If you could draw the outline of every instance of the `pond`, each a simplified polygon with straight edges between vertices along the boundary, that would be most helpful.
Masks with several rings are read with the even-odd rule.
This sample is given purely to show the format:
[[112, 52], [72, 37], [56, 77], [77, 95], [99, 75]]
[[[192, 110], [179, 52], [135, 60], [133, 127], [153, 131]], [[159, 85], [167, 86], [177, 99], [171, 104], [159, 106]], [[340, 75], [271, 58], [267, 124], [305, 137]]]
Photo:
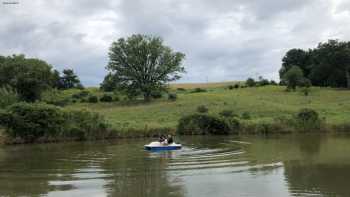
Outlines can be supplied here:
[[350, 136], [338, 135], [286, 135], [282, 136], [259, 137], [253, 136], [190, 136], [182, 137], [176, 140], [184, 145], [182, 150], [163, 152], [150, 152], [143, 150], [143, 145], [149, 142], [149, 139], [104, 141], [32, 145], [23, 145], [0, 147], [0, 196], [107, 196], [138, 197], [142, 196], [163, 197], [171, 196], [178, 197], [200, 197], [257, 196], [261, 197], [282, 196], [350, 196], [349, 180], [350, 174]]

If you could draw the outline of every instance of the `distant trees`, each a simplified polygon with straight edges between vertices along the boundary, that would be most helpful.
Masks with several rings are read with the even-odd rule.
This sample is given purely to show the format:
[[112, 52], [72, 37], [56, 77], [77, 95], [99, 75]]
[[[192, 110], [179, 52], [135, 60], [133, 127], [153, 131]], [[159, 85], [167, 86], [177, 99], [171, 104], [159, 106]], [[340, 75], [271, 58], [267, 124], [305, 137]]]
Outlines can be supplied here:
[[296, 90], [296, 88], [299, 84], [300, 85], [304, 78], [303, 72], [301, 68], [297, 66], [292, 66], [283, 76], [283, 80], [285, 81], [288, 90]]
[[13, 90], [17, 92], [22, 100], [28, 101], [32, 102], [40, 98], [42, 92], [46, 89], [53, 86], [56, 82], [54, 71], [52, 71], [52, 67], [48, 64], [45, 61], [33, 58], [27, 58], [23, 55], [15, 55], [7, 57], [0, 56], [0, 82], [1, 86], [7, 86], [13, 88]]
[[76, 75], [72, 69], [65, 69], [62, 71], [63, 75], [64, 76], [59, 77], [59, 83], [58, 88], [60, 89], [64, 89], [79, 88], [79, 89], [83, 88], [82, 84], [81, 84], [80, 80], [77, 75]]
[[282, 80], [286, 77], [283, 76], [294, 66], [298, 66], [302, 70], [305, 77], [310, 80], [313, 85], [322, 86], [341, 87], [345, 87], [350, 88], [350, 42], [344, 42], [336, 40], [330, 40], [324, 43], [320, 43], [315, 49], [310, 49], [307, 51], [300, 49], [292, 49], [288, 51], [282, 60], [282, 67], [280, 70], [280, 77]]
[[46, 90], [50, 88], [66, 89], [71, 88], [78, 88], [82, 87], [79, 79], [77, 75], [70, 69], [63, 70], [63, 76], [60, 76], [60, 74], [57, 70], [53, 70], [51, 65], [42, 60], [33, 58], [27, 58], [23, 55], [14, 55], [5, 57], [0, 55], [0, 87], [12, 90], [18, 94], [21, 100], [29, 102], [33, 102], [41, 98], [41, 94]]
[[176, 80], [180, 78], [180, 74], [184, 72], [184, 67], [181, 65], [185, 55], [179, 52], [173, 52], [173, 50], [167, 46], [163, 45], [163, 40], [159, 37], [148, 36], [142, 35], [133, 35], [127, 38], [120, 38], [117, 42], [113, 42], [109, 54], [109, 62], [107, 68], [109, 72], [102, 84], [102, 88], [110, 89], [114, 86], [116, 88], [124, 91], [131, 97], [142, 94], [146, 101], [150, 100], [152, 92], [163, 90], [168, 82]]

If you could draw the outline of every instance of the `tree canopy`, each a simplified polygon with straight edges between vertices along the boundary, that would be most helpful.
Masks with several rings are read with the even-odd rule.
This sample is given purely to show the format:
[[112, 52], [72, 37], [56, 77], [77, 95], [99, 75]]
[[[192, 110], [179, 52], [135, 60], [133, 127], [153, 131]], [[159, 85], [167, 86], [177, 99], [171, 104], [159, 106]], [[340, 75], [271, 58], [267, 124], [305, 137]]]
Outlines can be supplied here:
[[280, 70], [280, 78], [283, 80], [285, 73], [293, 66], [298, 66], [303, 72], [305, 77], [309, 79], [313, 85], [321, 86], [344, 87], [350, 88], [350, 42], [345, 42], [337, 40], [330, 40], [324, 43], [320, 43], [316, 48], [306, 51], [301, 49], [292, 49], [288, 51], [282, 60], [282, 67]]
[[23, 55], [14, 55], [9, 57], [0, 56], [0, 82], [1, 86], [9, 86], [13, 88], [20, 96], [22, 100], [29, 101], [34, 101], [40, 98], [41, 93], [46, 89], [53, 86], [56, 82], [55, 81], [55, 76], [51, 66], [45, 62], [45, 61], [33, 58], [27, 58]]
[[183, 53], [175, 52], [169, 47], [163, 44], [163, 40], [159, 37], [148, 36], [147, 35], [133, 35], [127, 38], [120, 38], [117, 42], [113, 42], [110, 48], [109, 55], [109, 62], [107, 68], [109, 72], [106, 78], [109, 83], [113, 83], [116, 88], [125, 91], [130, 96], [134, 96], [142, 94], [145, 100], [150, 100], [152, 91], [164, 90], [166, 83], [176, 80], [180, 78], [180, 74], [184, 72], [184, 67], [182, 66], [182, 62], [185, 56]]
[[72, 69], [65, 69], [62, 71], [63, 75], [64, 76], [59, 77], [59, 89], [64, 89], [79, 88], [83, 88], [82, 84], [81, 84], [80, 80], [77, 75], [76, 75]]

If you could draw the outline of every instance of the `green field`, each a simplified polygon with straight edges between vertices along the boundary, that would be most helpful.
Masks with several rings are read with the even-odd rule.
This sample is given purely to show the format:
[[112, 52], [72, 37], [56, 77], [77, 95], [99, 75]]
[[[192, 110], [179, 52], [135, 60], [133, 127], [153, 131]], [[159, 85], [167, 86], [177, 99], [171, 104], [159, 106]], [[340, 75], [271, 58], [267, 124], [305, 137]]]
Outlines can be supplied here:
[[[178, 121], [181, 116], [196, 112], [196, 108], [200, 105], [205, 105], [209, 110], [209, 114], [216, 114], [223, 110], [229, 109], [240, 115], [245, 112], [249, 112], [251, 116], [251, 120], [243, 120], [248, 123], [262, 122], [272, 122], [275, 118], [283, 116], [290, 116], [302, 108], [311, 108], [317, 111], [321, 117], [325, 118], [327, 123], [332, 124], [340, 124], [348, 122], [350, 118], [350, 91], [327, 88], [323, 88], [313, 87], [309, 96], [304, 96], [300, 91], [292, 92], [286, 92], [285, 87], [277, 86], [270, 86], [249, 88], [227, 89], [227, 83], [223, 83], [221, 87], [215, 84], [215, 87], [208, 85], [207, 92], [197, 93], [191, 93], [190, 90], [182, 91], [177, 91], [177, 100], [173, 102], [163, 98], [147, 103], [140, 102], [127, 104], [124, 102], [102, 103], [90, 104], [92, 103], [79, 103], [68, 105], [67, 108], [78, 109], [85, 108], [103, 114], [114, 128], [120, 131], [136, 130], [135, 131], [167, 128], [165, 129], [175, 129]], [[183, 87], [175, 84], [171, 89], [176, 92], [175, 87]], [[187, 87], [195, 87], [188, 84]], [[97, 94], [97, 89], [93, 91]], [[205, 86], [200, 87], [205, 89]]]

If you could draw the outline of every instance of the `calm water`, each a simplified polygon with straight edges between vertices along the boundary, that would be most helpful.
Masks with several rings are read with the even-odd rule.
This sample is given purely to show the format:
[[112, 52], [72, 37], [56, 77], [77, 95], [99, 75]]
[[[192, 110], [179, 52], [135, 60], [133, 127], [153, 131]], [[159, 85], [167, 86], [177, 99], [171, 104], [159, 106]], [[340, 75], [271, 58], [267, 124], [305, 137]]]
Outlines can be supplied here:
[[350, 196], [350, 136], [334, 136], [305, 135], [301, 136], [255, 137], [187, 137], [178, 140], [186, 146], [180, 151], [151, 153], [143, 150], [143, 145], [149, 142], [144, 140], [132, 140], [105, 142], [38, 145], [32, 145], [0, 147], [0, 196], [104, 196], [137, 197], [145, 196], [156, 197], [163, 197], [172, 196], [177, 197], [190, 196], [194, 197], [257, 196], [261, 197], [282, 196]]

